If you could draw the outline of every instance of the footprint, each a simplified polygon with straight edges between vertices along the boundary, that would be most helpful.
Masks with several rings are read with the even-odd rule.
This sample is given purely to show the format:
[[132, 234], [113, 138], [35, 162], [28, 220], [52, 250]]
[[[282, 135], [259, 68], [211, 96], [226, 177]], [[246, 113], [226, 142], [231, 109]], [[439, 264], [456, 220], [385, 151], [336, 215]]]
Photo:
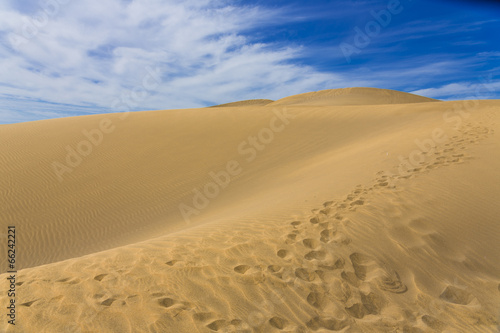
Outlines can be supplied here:
[[357, 200], [350, 203], [351, 207], [353, 206], [360, 205], [364, 205], [364, 200], [360, 199]]
[[348, 321], [346, 320], [340, 320], [332, 318], [328, 318], [316, 317], [306, 323], [306, 326], [315, 331], [320, 329], [322, 328], [333, 331], [339, 331], [343, 329], [347, 326], [348, 326]]
[[342, 279], [347, 282], [351, 285], [355, 287], [359, 287], [360, 283], [360, 281], [357, 277], [355, 273], [351, 272], [342, 271], [341, 276]]
[[103, 278], [109, 274], [101, 274], [96, 276], [95, 275], [94, 280], [98, 281], [102, 281]]
[[213, 331], [218, 331], [228, 326], [228, 323], [224, 320], [217, 320], [207, 325], [207, 327]]
[[268, 268], [268, 270], [272, 272], [272, 273], [276, 273], [280, 271], [282, 267], [277, 265], [269, 265]]
[[301, 224], [301, 222], [299, 221], [294, 221], [290, 223], [292, 224], [291, 225], [295, 227]]
[[193, 314], [193, 318], [194, 320], [203, 322], [207, 321], [211, 319], [215, 316], [215, 314], [211, 312], [202, 312], [200, 313], [195, 313]]
[[250, 266], [246, 265], [241, 265], [234, 267], [234, 271], [240, 274], [243, 274], [251, 268]]
[[71, 279], [69, 278], [65, 278], [57, 280], [56, 281], [56, 282], [63, 283], [68, 281], [69, 280]]
[[170, 298], [163, 298], [158, 300], [159, 305], [163, 307], [168, 308], [172, 306], [176, 303], [176, 301]]
[[172, 266], [179, 261], [177, 260], [172, 260], [165, 263], [168, 264], [166, 265]]
[[353, 266], [354, 272], [357, 278], [364, 281], [366, 278], [367, 269], [365, 265], [368, 261], [367, 257], [359, 253], [354, 253], [350, 255], [350, 258]]
[[442, 322], [434, 317], [433, 317], [429, 315], [426, 315], [422, 316], [422, 321], [429, 327], [436, 330], [440, 330], [444, 329], [446, 325]]
[[160, 297], [165, 296], [165, 293], [159, 292], [158, 293], [154, 293], [150, 295], [153, 297]]
[[116, 299], [114, 298], [109, 298], [107, 299], [102, 302], [101, 301], [101, 305], [107, 306], [111, 306], [114, 301], [116, 301]]
[[272, 317], [269, 321], [270, 325], [278, 329], [285, 329], [283, 328], [287, 325], [287, 321], [284, 319], [280, 317]]
[[320, 309], [323, 307], [324, 301], [324, 295], [321, 294], [316, 292], [311, 292], [307, 297], [307, 302], [312, 306], [316, 308]]
[[317, 267], [329, 270], [334, 270], [344, 268], [345, 264], [345, 260], [344, 259], [340, 257], [332, 264], [334, 265], [320, 265]]
[[330, 208], [326, 208], [321, 210], [318, 212], [324, 215], [328, 215], [331, 211], [331, 210]]
[[325, 229], [321, 231], [320, 236], [320, 241], [324, 243], [328, 243], [334, 235], [335, 234], [335, 230], [333, 229]]
[[312, 281], [315, 279], [316, 273], [314, 272], [308, 271], [307, 269], [303, 268], [297, 268], [295, 271], [295, 276], [305, 281], [311, 282]]
[[280, 249], [277, 253], [277, 256], [281, 258], [285, 258], [288, 254], [288, 251], [284, 249]]
[[31, 305], [37, 301], [38, 300], [33, 300], [35, 301], [32, 301], [20, 304], [20, 306], [30, 307]]
[[366, 315], [364, 306], [360, 303], [356, 303], [350, 307], [346, 307], [345, 309], [348, 314], [353, 317], [359, 319], [361, 319]]
[[318, 224], [320, 221], [318, 217], [314, 217], [310, 219], [310, 223], [314, 224]]
[[368, 315], [369, 314], [379, 314], [382, 309], [384, 305], [384, 301], [383, 298], [376, 294], [372, 292], [371, 292], [367, 294], [366, 295], [362, 293], [360, 294], [362, 303]]
[[315, 249], [319, 247], [320, 247], [321, 243], [314, 239], [304, 239], [303, 242], [304, 246], [305, 246], [310, 249]]
[[472, 300], [473, 296], [465, 290], [450, 285], [446, 287], [446, 288], [441, 294], [439, 297], [444, 300], [448, 302], [456, 304], [465, 305], [469, 304]]
[[324, 259], [326, 257], [326, 253], [323, 251], [312, 251], [308, 253], [303, 257], [307, 260], [314, 260], [312, 259], [320, 260]]
[[288, 234], [287, 237], [289, 240], [294, 240], [292, 241], [296, 240], [297, 234], [290, 233], [292, 234]]
[[320, 236], [320, 241], [324, 243], [328, 243], [336, 233], [336, 229], [325, 229], [321, 231]]
[[323, 205], [325, 208], [330, 206], [335, 202], [333, 201], [327, 201], [323, 203]]
[[387, 274], [386, 276], [382, 277], [380, 281], [379, 280], [379, 285], [382, 290], [388, 291], [394, 293], [400, 294], [405, 293], [408, 289], [406, 285], [401, 281], [398, 273], [394, 271], [394, 275], [391, 275]]

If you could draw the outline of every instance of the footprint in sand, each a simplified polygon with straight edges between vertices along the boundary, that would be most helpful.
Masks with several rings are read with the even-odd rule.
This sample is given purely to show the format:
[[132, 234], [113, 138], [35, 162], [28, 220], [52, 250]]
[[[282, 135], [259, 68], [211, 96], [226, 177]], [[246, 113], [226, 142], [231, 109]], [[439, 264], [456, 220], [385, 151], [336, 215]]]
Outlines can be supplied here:
[[206, 325], [206, 327], [213, 331], [218, 331], [227, 327], [230, 324], [225, 320], [216, 320], [210, 323], [211, 324]]
[[342, 279], [351, 285], [357, 288], [358, 287], [359, 287], [361, 282], [360, 281], [357, 277], [355, 273], [347, 271], [342, 271], [341, 276]]
[[288, 255], [288, 251], [284, 249], [281, 249], [277, 251], [277, 256], [283, 259], [286, 259]]
[[320, 241], [324, 243], [328, 243], [334, 237], [336, 233], [336, 228], [332, 228], [330, 229], [325, 229], [320, 232]]
[[340, 269], [344, 268], [345, 264], [345, 260], [341, 257], [339, 257], [325, 263], [324, 262], [317, 267], [328, 270], [333, 270]]
[[32, 301], [31, 301], [20, 304], [20, 306], [29, 307], [37, 301], [38, 300], [34, 300]]
[[115, 298], [109, 298], [105, 300], [100, 303], [100, 304], [104, 306], [108, 306], [108, 307], [112, 305], [116, 300]]
[[173, 299], [171, 298], [166, 297], [168, 298], [162, 298], [158, 300], [158, 304], [163, 307], [168, 308], [178, 303]]
[[355, 274], [358, 279], [364, 281], [366, 278], [367, 270], [367, 266], [370, 262], [370, 261], [367, 256], [364, 255], [360, 253], [354, 253], [350, 255], [350, 258], [354, 271]]
[[402, 282], [398, 273], [394, 272], [393, 274], [388, 274], [388, 273], [384, 276], [380, 278], [379, 283], [380, 288], [383, 290], [394, 293], [400, 294], [405, 293], [408, 289], [406, 285]]
[[99, 282], [103, 280], [103, 278], [107, 276], [109, 274], [101, 274], [96, 276], [95, 275], [94, 280], [99, 281]]
[[251, 268], [250, 266], [246, 265], [239, 265], [235, 267], [234, 266], [234, 271], [238, 273], [243, 274]]
[[365, 315], [372, 314], [376, 315], [380, 313], [384, 306], [384, 299], [380, 296], [372, 292], [366, 294], [360, 293], [361, 303], [357, 303], [349, 307], [344, 308], [347, 312], [347, 313], [354, 317], [358, 319], [362, 319]]
[[282, 329], [284, 329], [287, 325], [287, 320], [284, 319], [276, 316], [269, 319], [269, 324], [274, 327], [281, 330]]
[[283, 279], [284, 268], [280, 266], [276, 265], [269, 265], [267, 268], [268, 271], [274, 276], [280, 279]]
[[193, 315], [193, 319], [196, 321], [205, 322], [215, 317], [215, 313], [211, 312], [201, 312], [199, 313], [194, 313]]
[[285, 243], [288, 244], [292, 244], [296, 241], [297, 237], [297, 234], [295, 233], [291, 233], [286, 236], [286, 238]]
[[310, 251], [303, 257], [307, 260], [312, 260], [314, 259], [319, 260], [323, 260], [326, 256], [326, 252], [322, 251]]
[[324, 294], [316, 292], [312, 292], [308, 294], [307, 299], [307, 303], [316, 308], [321, 309], [323, 308], [326, 302], [326, 298]]
[[304, 239], [302, 242], [305, 247], [311, 249], [318, 249], [321, 245], [322, 244], [318, 241], [314, 239], [308, 238], [309, 239]]
[[236, 278], [239, 283], [246, 284], [257, 284], [261, 283], [265, 281], [265, 276], [260, 267], [257, 266], [253, 268], [251, 266], [242, 264], [244, 265], [239, 265], [233, 268], [233, 269], [238, 275]]
[[316, 277], [316, 272], [308, 270], [304, 268], [297, 268], [295, 271], [295, 276], [302, 280], [309, 282], [313, 281]]
[[312, 330], [316, 331], [322, 328], [333, 331], [338, 331], [342, 330], [346, 327], [348, 326], [349, 322], [348, 320], [341, 320], [333, 318], [317, 317], [315, 317], [306, 323], [306, 326]]
[[422, 321], [422, 322], [432, 329], [435, 330], [441, 330], [445, 328], [446, 326], [444, 323], [432, 316], [428, 315], [425, 315], [421, 317]]
[[314, 224], [318, 224], [320, 222], [320, 218], [316, 216], [317, 217], [314, 217], [310, 219], [310, 223]]
[[359, 206], [364, 205], [365, 201], [363, 199], [360, 199], [356, 200], [352, 202], [351, 202], [350, 206], [351, 204], [351, 207], [355, 206]]
[[170, 266], [174, 266], [178, 261], [179, 260], [172, 260], [165, 263]]
[[444, 300], [451, 303], [455, 304], [466, 305], [470, 303], [473, 299], [473, 296], [468, 292], [466, 290], [455, 287], [455, 286], [450, 285], [445, 288], [445, 289], [441, 294], [439, 297]]

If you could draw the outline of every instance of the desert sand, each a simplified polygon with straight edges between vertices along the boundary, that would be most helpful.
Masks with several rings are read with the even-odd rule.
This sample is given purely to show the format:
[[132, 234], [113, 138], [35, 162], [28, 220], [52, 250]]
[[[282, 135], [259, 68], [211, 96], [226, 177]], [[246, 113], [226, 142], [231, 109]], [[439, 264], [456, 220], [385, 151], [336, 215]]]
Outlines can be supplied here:
[[[498, 332], [500, 321], [500, 164], [499, 116], [500, 100], [440, 101], [396, 91], [370, 88], [349, 88], [302, 94], [275, 101], [252, 100], [209, 108], [122, 113], [54, 119], [0, 126], [0, 160], [1, 282], [2, 332], [413, 332]], [[6, 226], [16, 226], [16, 326], [7, 323], [8, 288]]]

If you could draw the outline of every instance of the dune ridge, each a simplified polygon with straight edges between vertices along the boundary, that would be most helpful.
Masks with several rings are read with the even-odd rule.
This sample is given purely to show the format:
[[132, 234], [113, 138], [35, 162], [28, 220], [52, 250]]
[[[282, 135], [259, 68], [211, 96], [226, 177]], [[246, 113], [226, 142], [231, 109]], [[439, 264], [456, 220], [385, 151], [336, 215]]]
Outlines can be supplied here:
[[216, 107], [233, 107], [252, 106], [259, 106], [257, 105], [264, 106], [269, 104], [275, 101], [267, 99], [252, 99], [250, 100], [246, 100], [228, 103], [211, 106], [211, 108]]
[[[19, 270], [17, 281], [18, 322], [15, 329], [2, 321], [0, 330], [7, 332], [476, 332], [497, 332], [500, 321], [500, 249], [499, 160], [498, 119], [499, 100], [367, 105], [286, 105], [137, 112], [126, 115], [115, 114], [59, 119], [3, 126], [0, 135], [6, 151], [0, 155], [0, 169], [5, 176], [0, 179], [2, 223], [15, 221], [18, 230]], [[81, 140], [90, 140], [81, 130], [109, 129], [107, 118], [116, 129], [103, 135], [101, 142], [60, 182], [51, 168], [53, 161], [65, 162], [68, 145], [76, 150]], [[232, 177], [204, 207], [196, 207], [193, 197], [225, 172]], [[198, 209], [187, 223], [179, 209], [181, 203]], [[232, 175], [227, 170], [229, 161], [237, 161], [241, 171]], [[6, 290], [6, 274], [2, 274], [0, 285]], [[1, 293], [0, 304], [6, 304], [7, 296]], [[7, 266], [2, 252], [2, 268]]]
[[331, 89], [299, 94], [281, 99], [269, 104], [270, 106], [281, 105], [343, 105], [368, 105], [391, 104], [419, 103], [430, 102], [436, 102], [438, 100], [409, 93], [393, 90], [376, 88], [354, 87], [350, 88]]

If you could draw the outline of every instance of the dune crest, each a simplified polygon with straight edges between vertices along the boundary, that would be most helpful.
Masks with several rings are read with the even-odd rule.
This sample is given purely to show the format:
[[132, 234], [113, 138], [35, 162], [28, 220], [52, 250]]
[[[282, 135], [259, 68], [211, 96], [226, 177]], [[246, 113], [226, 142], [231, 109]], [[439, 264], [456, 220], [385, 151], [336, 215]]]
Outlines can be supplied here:
[[285, 105], [316, 105], [330, 106], [347, 105], [369, 105], [392, 104], [420, 103], [431, 102], [437, 102], [438, 100], [417, 95], [394, 90], [374, 88], [352, 87], [354, 88], [345, 88], [324, 90], [300, 94], [281, 99], [269, 104], [270, 106]]
[[264, 106], [274, 102], [273, 100], [265, 99], [252, 99], [250, 100], [246, 100], [228, 103], [212, 106], [210, 107], [233, 107], [252, 106]]

